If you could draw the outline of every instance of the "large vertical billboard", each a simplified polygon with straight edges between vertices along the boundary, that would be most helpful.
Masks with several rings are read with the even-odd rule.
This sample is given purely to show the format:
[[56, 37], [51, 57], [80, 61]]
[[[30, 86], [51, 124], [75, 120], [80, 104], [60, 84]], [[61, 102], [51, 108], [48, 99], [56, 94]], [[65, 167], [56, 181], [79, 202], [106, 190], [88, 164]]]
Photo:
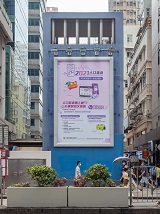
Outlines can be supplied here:
[[113, 61], [112, 57], [63, 57], [55, 57], [54, 60], [54, 146], [57, 147], [114, 147], [114, 107], [113, 103], [114, 99], [113, 90], [113, 77], [114, 79], [113, 70]]

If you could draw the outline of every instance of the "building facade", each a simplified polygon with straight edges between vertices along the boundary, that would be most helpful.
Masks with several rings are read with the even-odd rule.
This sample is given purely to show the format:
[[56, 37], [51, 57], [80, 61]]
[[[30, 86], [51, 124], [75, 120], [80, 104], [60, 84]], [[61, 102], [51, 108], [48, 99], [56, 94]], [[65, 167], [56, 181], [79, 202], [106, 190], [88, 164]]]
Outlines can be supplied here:
[[[108, 1], [109, 7], [109, 11], [122, 12], [123, 12], [123, 28], [124, 48], [124, 60], [123, 58], [124, 64], [124, 113], [124, 130], [126, 126], [128, 118], [127, 115], [128, 107], [128, 103], [126, 97], [126, 96], [128, 92], [128, 73], [127, 66], [129, 59], [133, 52], [133, 49], [137, 39], [137, 34], [140, 27], [141, 21], [143, 20], [142, 9], [140, 9], [142, 4], [140, 0], [132, 1], [115, 0], [115, 1], [110, 0]], [[127, 142], [126, 135], [124, 135], [124, 150], [127, 151], [131, 149]]]
[[21, 1], [10, 0], [12, 1], [5, 0], [4, 3], [11, 22], [12, 24], [13, 40], [12, 42], [8, 42], [7, 47], [7, 53], [6, 58], [7, 56], [6, 74], [7, 78], [6, 93], [7, 100], [6, 105], [6, 112], [7, 120], [13, 122], [16, 126], [16, 139], [26, 138], [30, 138], [30, 123], [29, 125], [30, 117], [30, 101], [29, 103], [30, 95], [30, 81], [28, 75], [28, 4], [25, 0]]
[[[140, 136], [150, 131], [152, 126], [152, 117], [151, 119], [152, 110], [152, 56], [151, 52], [152, 48], [151, 40], [152, 42], [152, 36], [151, 17], [147, 17], [143, 25], [140, 29], [137, 35], [138, 37], [134, 49], [133, 53], [128, 64], [128, 77], [129, 75], [128, 84], [128, 92], [127, 96], [128, 104], [128, 125], [126, 129], [126, 136], [128, 145], [135, 149], [140, 150], [141, 142], [139, 142], [139, 146], [136, 146], [135, 139]], [[149, 146], [144, 145], [144, 149]]]
[[146, 146], [147, 149], [149, 153], [149, 157], [154, 164], [159, 163], [160, 161], [160, 151], [159, 153], [160, 147], [160, 118], [160, 98], [159, 100], [160, 94], [160, 80], [159, 82], [160, 76], [159, 72], [160, 68], [159, 66], [160, 62], [159, 40], [160, 18], [160, 4], [158, 0], [154, 1], [152, 1], [152, 9], [151, 7], [152, 15], [152, 37], [151, 44], [152, 50], [151, 54], [152, 62], [152, 74], [151, 78], [152, 88], [152, 96], [151, 111], [151, 115], [150, 115], [152, 123], [150, 130], [142, 135], [141, 135], [135, 139], [135, 144], [134, 142], [135, 147], [142, 147]]
[[[81, 171], [85, 170], [95, 163], [101, 163], [106, 164], [114, 179], [119, 179], [121, 172], [119, 165], [113, 163], [114, 158], [123, 155], [123, 24], [122, 13], [56, 13], [44, 13], [43, 17], [44, 21], [44, 32], [48, 32], [44, 37], [44, 61], [43, 94], [44, 101], [43, 110], [43, 150], [47, 150], [51, 151], [52, 167], [56, 169], [59, 175], [73, 178], [76, 161], [81, 160], [82, 164]], [[108, 66], [103, 67], [103, 63], [107, 63], [113, 61], [113, 66], [108, 74]], [[112, 90], [113, 94], [108, 100], [108, 104], [103, 104]], [[113, 135], [104, 139], [103, 135], [111, 134], [113, 130]], [[110, 75], [113, 75], [109, 82]], [[114, 105], [110, 105], [113, 101]]]
[[42, 13], [45, 12], [46, 8], [46, 0], [41, 0], [35, 1], [29, 0], [28, 2], [29, 6], [28, 11], [29, 17], [28, 38], [29, 45], [28, 46], [28, 73], [30, 77], [31, 81], [31, 138], [42, 138], [42, 117], [43, 101], [42, 97], [43, 89], [43, 85], [42, 81], [43, 75], [43, 28]]
[[5, 5], [3, 1], [0, 1], [0, 147], [4, 146], [4, 143], [7, 147], [8, 145], [8, 141], [12, 134], [15, 135], [16, 133], [16, 128], [14, 124], [6, 118], [6, 110], [5, 112], [6, 106], [6, 90], [5, 90], [7, 82], [6, 69], [6, 48], [7, 42], [11, 42], [13, 39], [12, 26], [9, 17], [8, 17]]

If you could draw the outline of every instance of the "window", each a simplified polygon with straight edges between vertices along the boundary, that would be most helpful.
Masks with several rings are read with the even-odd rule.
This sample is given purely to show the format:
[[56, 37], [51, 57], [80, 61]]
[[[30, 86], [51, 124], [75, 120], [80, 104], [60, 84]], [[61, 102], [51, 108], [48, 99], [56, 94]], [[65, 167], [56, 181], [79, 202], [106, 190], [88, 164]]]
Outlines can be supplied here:
[[38, 2], [29, 2], [29, 9], [40, 9], [40, 3]]
[[143, 73], [142, 82], [142, 83], [143, 88], [146, 84], [146, 75], [147, 74]]
[[31, 102], [31, 109], [35, 109], [35, 102]]
[[79, 44], [88, 44], [88, 20], [86, 19], [80, 19], [79, 22]]
[[127, 58], [130, 58], [132, 54], [132, 51], [127, 51]]
[[37, 52], [28, 52], [28, 59], [39, 59], [40, 58], [39, 55], [41, 53]]
[[[54, 23], [54, 34], [55, 32], [54, 44], [64, 44], [64, 20], [55, 20]], [[63, 41], [62, 39], [63, 37]]]
[[125, 86], [126, 89], [128, 86], [128, 84], [127, 80], [124, 80]]
[[160, 8], [158, 8], [158, 15], [160, 18]]
[[90, 44], [98, 44], [99, 43], [98, 38], [99, 40], [100, 30], [100, 20], [95, 20], [93, 19], [90, 21], [91, 25], [91, 33], [90, 37], [91, 35], [90, 40]]
[[146, 15], [149, 16], [150, 16], [150, 8], [146, 8]]
[[39, 93], [39, 85], [31, 85], [31, 92], [34, 93]]
[[133, 6], [133, 2], [131, 0], [130, 5], [131, 6]]
[[67, 38], [68, 42], [66, 43], [71, 44], [76, 44], [76, 20], [68, 19], [67, 22]]
[[39, 26], [40, 20], [38, 19], [29, 19], [28, 22], [29, 22], [29, 26]]
[[39, 35], [29, 35], [28, 38], [28, 42], [39, 43], [40, 37]]
[[114, 20], [106, 20], [108, 19], [105, 20], [104, 18], [103, 23], [103, 27], [102, 38], [104, 38], [108, 37], [109, 38], [108, 42], [110, 45], [112, 41], [114, 44], [114, 34], [112, 39], [112, 21]]
[[31, 126], [35, 126], [35, 119], [31, 119]]
[[160, 97], [160, 76], [158, 79], [158, 97]]
[[31, 76], [39, 76], [39, 69], [28, 69], [28, 75]]
[[158, 50], [158, 66], [160, 63], [160, 50]]
[[127, 37], [127, 42], [132, 42], [132, 34], [128, 34]]
[[136, 1], [134, 1], [133, 4], [133, 6], [136, 6]]

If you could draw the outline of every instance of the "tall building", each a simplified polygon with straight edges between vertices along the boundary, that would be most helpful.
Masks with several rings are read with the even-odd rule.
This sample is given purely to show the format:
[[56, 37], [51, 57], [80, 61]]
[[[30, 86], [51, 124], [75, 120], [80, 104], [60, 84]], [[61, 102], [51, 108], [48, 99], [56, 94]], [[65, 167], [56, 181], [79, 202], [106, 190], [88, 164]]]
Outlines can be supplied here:
[[153, 98], [152, 89], [152, 42], [151, 44], [152, 39], [152, 35], [151, 16], [148, 16], [144, 21], [137, 35], [138, 37], [135, 45], [133, 54], [131, 56], [130, 61], [128, 64], [128, 92], [127, 96], [128, 104], [128, 125], [126, 128], [126, 135], [128, 147], [131, 149], [145, 150], [144, 149], [148, 148], [148, 142], [137, 140], [138, 137], [147, 133], [152, 129], [152, 117], [151, 119], [152, 111], [152, 96]]
[[42, 99], [43, 87], [42, 83], [43, 73], [43, 28], [42, 13], [45, 12], [46, 8], [46, 0], [39, 0], [35, 2], [36, 1], [29, 0], [29, 8], [28, 12], [29, 16], [28, 39], [29, 44], [28, 47], [28, 73], [30, 77], [31, 81], [31, 138], [41, 138], [42, 136], [42, 117], [43, 101]]
[[13, 42], [8, 42], [6, 60], [7, 60], [6, 69], [7, 82], [6, 87], [6, 114], [7, 120], [13, 122], [16, 126], [16, 139], [26, 138], [30, 138], [30, 123], [29, 125], [30, 117], [30, 101], [29, 103], [30, 95], [30, 82], [28, 74], [28, 3], [24, 0], [4, 0], [5, 6], [10, 19], [12, 24], [13, 38]]
[[[108, 1], [109, 5], [109, 11], [112, 11], [123, 12], [123, 26], [124, 32], [123, 30], [124, 42], [124, 92], [124, 132], [127, 132], [128, 122], [128, 105], [129, 105], [127, 97], [128, 91], [128, 84], [129, 86], [128, 77], [128, 63], [130, 58], [134, 51], [134, 47], [137, 40], [137, 35], [141, 25], [142, 25], [143, 19], [146, 14], [144, 10], [144, 7], [149, 8], [149, 0], [143, 1], [145, 0], [136, 0], [132, 1], [132, 0], [128, 1], [120, 0], [110, 0]], [[128, 144], [127, 138], [126, 137], [126, 133], [125, 133], [124, 144], [124, 150], [127, 151], [132, 149], [133, 145]]]
[[[155, 0], [151, 2], [152, 6], [150, 9], [152, 15], [152, 32], [151, 36], [150, 41], [151, 50], [149, 50], [145, 53], [151, 55], [150, 57], [152, 60], [152, 65], [148, 66], [152, 68], [152, 72], [148, 72], [148, 77], [146, 72], [146, 76], [142, 76], [142, 77], [147, 80], [145, 81], [151, 84], [152, 96], [152, 100], [151, 100], [149, 108], [146, 105], [145, 110], [146, 116], [150, 118], [151, 122], [151, 126], [148, 127], [145, 132], [141, 132], [134, 140], [134, 146], [140, 149], [146, 148], [148, 151], [148, 156], [151, 161], [154, 165], [155, 164], [160, 162], [160, 48], [159, 44], [160, 26], [160, 4], [159, 0]], [[145, 100], [149, 101], [149, 97], [148, 94], [145, 95], [147, 95]], [[146, 94], [150, 92], [147, 88], [146, 86]], [[149, 9], [146, 9], [146, 15], [149, 10]]]
[[16, 131], [14, 124], [10, 121], [7, 120], [6, 115], [5, 106], [6, 108], [6, 92], [5, 88], [7, 83], [6, 68], [6, 46], [7, 42], [11, 42], [13, 38], [12, 27], [11, 22], [7, 14], [7, 12], [3, 0], [1, 0], [0, 3], [0, 146], [1, 148], [4, 139], [2, 138], [5, 137], [6, 139], [6, 144], [8, 144], [8, 140], [10, 137], [12, 132], [13, 135], [14, 133], [15, 135]]

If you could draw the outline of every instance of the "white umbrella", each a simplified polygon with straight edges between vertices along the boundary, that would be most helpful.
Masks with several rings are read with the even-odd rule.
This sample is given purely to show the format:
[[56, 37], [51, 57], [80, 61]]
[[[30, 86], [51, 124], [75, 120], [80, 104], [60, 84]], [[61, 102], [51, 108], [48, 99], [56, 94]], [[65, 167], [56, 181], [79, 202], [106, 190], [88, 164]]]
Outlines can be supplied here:
[[116, 158], [115, 158], [113, 162], [116, 163], [125, 161], [129, 161], [130, 163], [131, 159], [129, 157], [121, 156]]

